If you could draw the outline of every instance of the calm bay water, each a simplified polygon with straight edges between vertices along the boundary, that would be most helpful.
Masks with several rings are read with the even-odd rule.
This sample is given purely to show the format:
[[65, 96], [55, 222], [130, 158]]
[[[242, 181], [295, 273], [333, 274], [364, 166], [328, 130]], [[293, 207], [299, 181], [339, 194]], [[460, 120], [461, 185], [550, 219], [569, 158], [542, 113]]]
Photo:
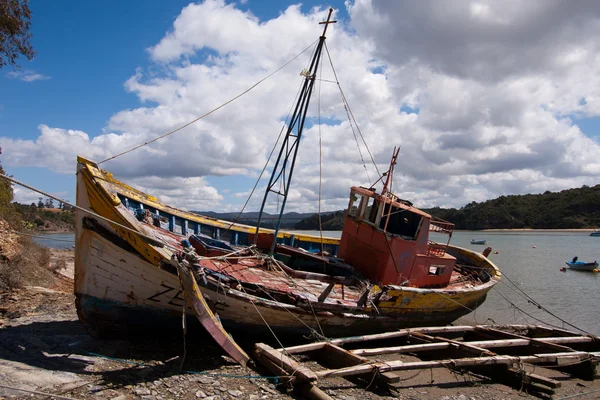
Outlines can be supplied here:
[[41, 245], [52, 248], [61, 249], [69, 249], [73, 248], [74, 244], [74, 233], [51, 233], [47, 234], [43, 234], [38, 237], [33, 237], [33, 240]]
[[[590, 333], [600, 334], [600, 273], [581, 272], [572, 270], [560, 271], [567, 261], [578, 255], [580, 261], [600, 261], [600, 237], [590, 237], [588, 232], [550, 232], [538, 231], [480, 232], [460, 231], [454, 233], [450, 244], [482, 252], [488, 245], [499, 253], [488, 256], [500, 269], [504, 277], [489, 294], [486, 302], [474, 312], [465, 317], [465, 322], [488, 323], [539, 323], [536, 318], [546, 323], [573, 330], [574, 329], [528, 302], [519, 289], [550, 311], [570, 323]], [[55, 248], [72, 248], [74, 241], [74, 233], [46, 234], [43, 239], [34, 238], [38, 243]], [[469, 244], [471, 239], [484, 239], [488, 241], [486, 246]], [[341, 237], [341, 231], [323, 232], [324, 236]], [[445, 241], [444, 236], [433, 234], [432, 239], [438, 241]], [[314, 231], [298, 231], [304, 233], [319, 234]], [[518, 289], [512, 285], [511, 281], [517, 285]], [[519, 311], [515, 306], [524, 311]]]

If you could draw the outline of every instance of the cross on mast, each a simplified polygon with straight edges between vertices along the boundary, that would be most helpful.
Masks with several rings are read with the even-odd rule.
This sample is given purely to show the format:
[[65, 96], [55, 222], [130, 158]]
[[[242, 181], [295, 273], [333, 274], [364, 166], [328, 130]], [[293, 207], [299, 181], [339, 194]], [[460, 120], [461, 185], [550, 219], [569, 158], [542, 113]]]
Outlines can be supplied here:
[[[276, 161], [264, 196], [259, 214], [254, 242], [257, 243], [260, 225], [268, 195], [272, 193], [283, 197], [270, 250], [271, 256], [274, 252], [283, 214], [288, 196], [290, 185], [300, 141], [306, 119], [307, 112], [325, 40], [325, 35], [329, 24], [336, 23], [337, 21], [330, 20], [334, 9], [330, 7], [327, 20], [318, 24], [325, 24], [322, 36], [321, 36], [308, 70], [301, 73], [304, 79], [300, 93], [287, 129], [286, 134]], [[279, 183], [282, 187], [281, 191], [274, 187]]]

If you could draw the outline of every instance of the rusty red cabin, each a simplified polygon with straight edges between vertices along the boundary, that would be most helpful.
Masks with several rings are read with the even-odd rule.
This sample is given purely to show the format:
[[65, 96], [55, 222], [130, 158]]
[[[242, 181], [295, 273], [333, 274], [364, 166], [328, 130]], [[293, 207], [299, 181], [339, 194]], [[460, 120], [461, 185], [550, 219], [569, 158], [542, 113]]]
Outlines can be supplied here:
[[349, 204], [339, 248], [339, 256], [367, 278], [384, 285], [388, 284], [427, 288], [446, 287], [450, 281], [456, 258], [446, 253], [447, 244], [432, 243], [429, 239], [429, 231], [448, 234], [448, 243], [454, 228], [453, 224], [436, 218], [414, 207], [408, 202], [400, 199], [390, 192], [379, 194], [374, 190], [361, 187], [352, 187]]

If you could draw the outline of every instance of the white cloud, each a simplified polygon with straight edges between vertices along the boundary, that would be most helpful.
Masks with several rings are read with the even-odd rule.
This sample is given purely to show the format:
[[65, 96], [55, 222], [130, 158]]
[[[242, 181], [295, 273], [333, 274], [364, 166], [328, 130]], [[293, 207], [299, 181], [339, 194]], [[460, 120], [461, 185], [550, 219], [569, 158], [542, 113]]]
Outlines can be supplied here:
[[20, 70], [8, 72], [6, 76], [12, 79], [18, 79], [27, 82], [31, 82], [39, 80], [44, 80], [51, 79], [51, 77], [38, 73], [32, 70]]
[[[359, 0], [348, 6], [350, 27], [339, 22], [328, 30], [327, 44], [335, 65], [337, 75], [371, 152], [367, 152], [357, 129], [352, 129], [338, 92], [324, 52], [322, 81], [317, 82], [309, 113], [312, 124], [320, 117], [334, 122], [305, 129], [287, 210], [315, 211], [321, 183], [322, 210], [345, 208], [350, 185], [370, 185], [378, 178], [370, 160], [373, 155], [380, 172], [386, 170], [394, 145], [402, 145], [394, 185], [399, 195], [423, 206], [458, 206], [507, 194], [535, 193], [597, 183], [600, 166], [600, 145], [583, 134], [572, 117], [600, 117], [600, 6], [593, 2], [583, 2], [576, 7], [565, 1], [456, 1], [451, 4], [423, 0], [415, 3]], [[222, 1], [212, 0], [186, 6], [162, 39], [148, 50], [151, 65], [135, 70], [123, 86], [141, 100], [143, 107], [118, 112], [109, 118], [105, 132], [92, 138], [84, 132], [42, 125], [36, 141], [1, 138], [6, 166], [42, 166], [61, 173], [73, 173], [76, 153], [98, 161], [177, 128], [236, 96], [300, 52], [318, 37], [328, 10], [316, 7], [303, 15], [299, 6], [291, 6], [267, 22]], [[235, 210], [225, 199], [246, 197], [251, 188], [232, 186], [219, 191], [214, 183], [219, 176], [242, 175], [253, 179], [261, 171], [301, 82], [299, 72], [306, 66], [309, 52], [235, 102], [177, 133], [102, 165], [123, 179], [171, 203], [189, 209]], [[247, 209], [257, 210], [263, 195], [259, 188]], [[319, 168], [319, 141], [322, 145], [323, 169]]]

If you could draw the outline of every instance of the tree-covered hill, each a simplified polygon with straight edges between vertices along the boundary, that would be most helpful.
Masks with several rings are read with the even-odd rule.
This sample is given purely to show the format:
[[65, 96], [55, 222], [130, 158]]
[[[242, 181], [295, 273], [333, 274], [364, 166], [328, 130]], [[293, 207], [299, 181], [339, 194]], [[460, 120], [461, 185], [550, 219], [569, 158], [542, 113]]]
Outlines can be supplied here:
[[[463, 230], [499, 229], [567, 229], [598, 228], [600, 224], [600, 185], [564, 190], [560, 192], [546, 192], [542, 194], [534, 194], [502, 196], [498, 198], [480, 203], [472, 202], [459, 209], [445, 209], [437, 207], [423, 210], [437, 217], [455, 223], [456, 229]], [[322, 216], [323, 230], [341, 230], [343, 226], [343, 210]], [[297, 223], [294, 229], [318, 229], [318, 217], [314, 215]]]

